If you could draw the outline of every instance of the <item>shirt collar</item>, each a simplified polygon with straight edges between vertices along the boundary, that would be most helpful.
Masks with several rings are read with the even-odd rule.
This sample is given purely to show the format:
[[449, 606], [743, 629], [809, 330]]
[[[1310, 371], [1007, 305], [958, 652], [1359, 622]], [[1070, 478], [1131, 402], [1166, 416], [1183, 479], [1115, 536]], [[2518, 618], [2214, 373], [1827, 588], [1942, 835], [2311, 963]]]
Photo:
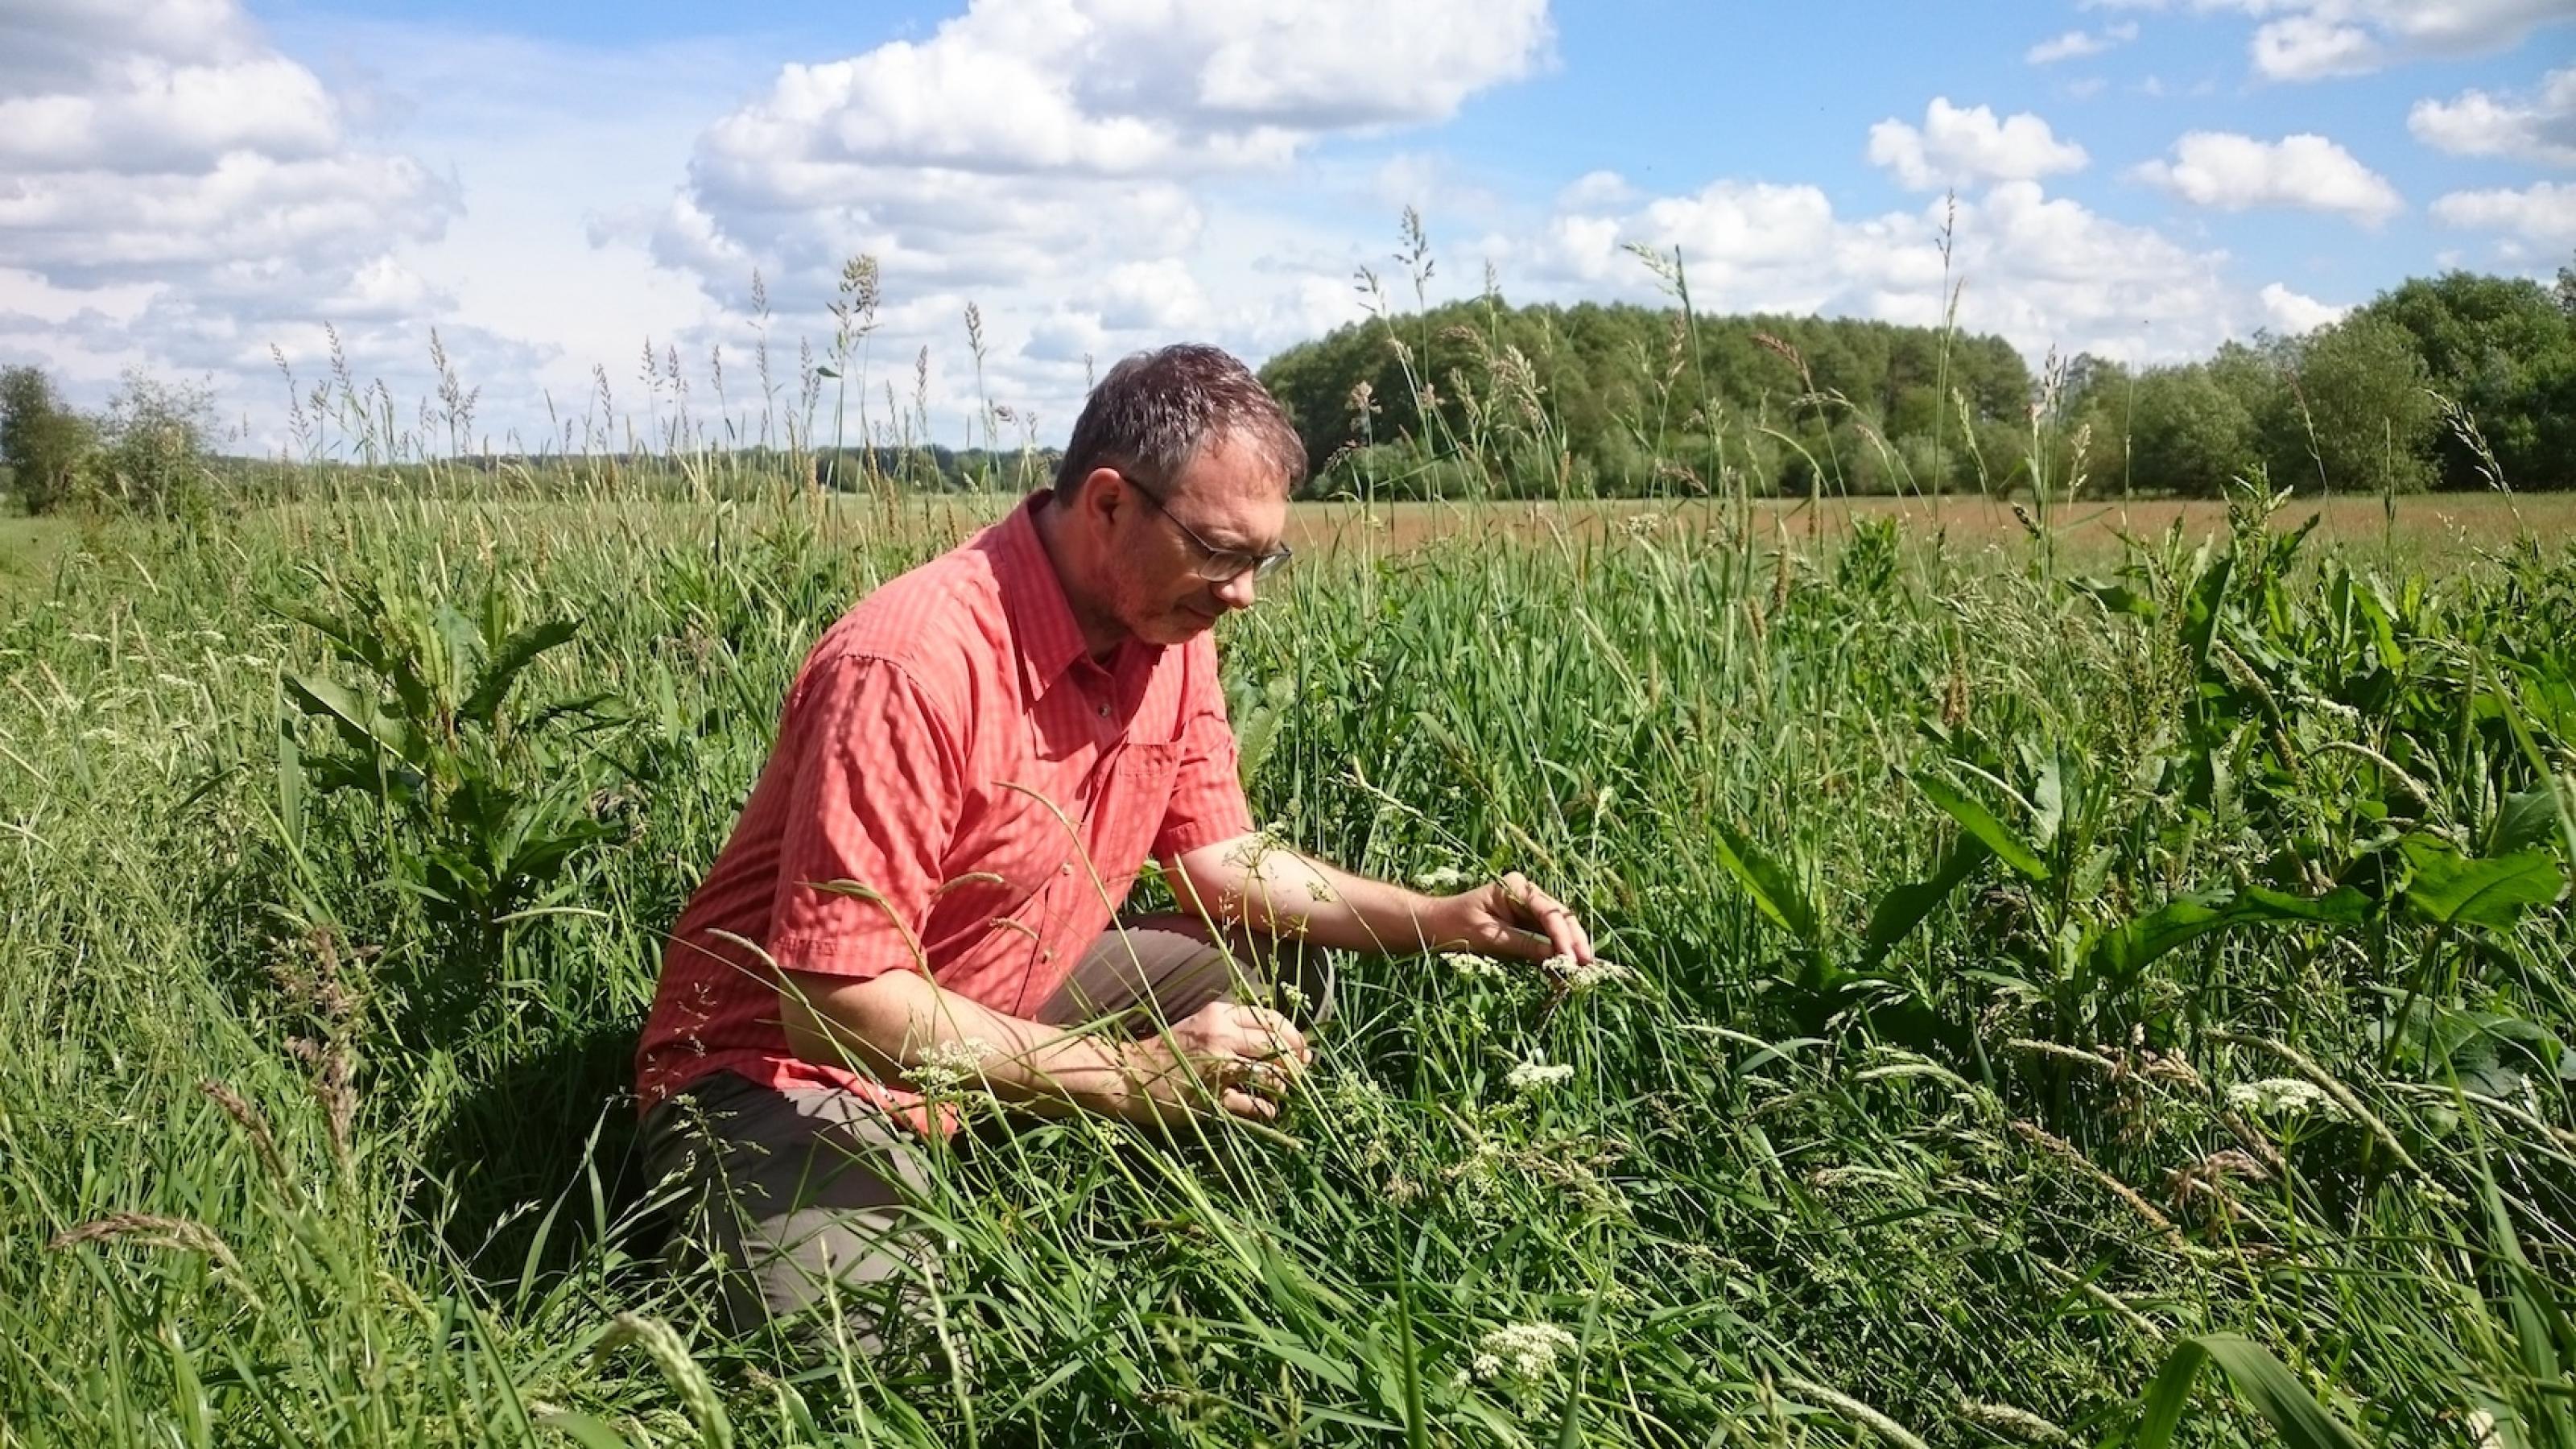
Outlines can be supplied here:
[[1032, 493], [996, 526], [992, 546], [995, 576], [1010, 622], [1027, 699], [1037, 699], [1088, 650], [1061, 581], [1036, 530], [1035, 513], [1051, 499], [1046, 489]]

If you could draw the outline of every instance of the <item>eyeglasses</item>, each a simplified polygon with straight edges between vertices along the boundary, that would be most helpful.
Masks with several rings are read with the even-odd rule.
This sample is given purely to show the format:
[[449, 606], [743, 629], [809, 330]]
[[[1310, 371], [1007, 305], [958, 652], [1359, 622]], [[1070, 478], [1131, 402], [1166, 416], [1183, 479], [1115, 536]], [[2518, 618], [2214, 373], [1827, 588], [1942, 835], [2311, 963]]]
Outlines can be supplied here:
[[1248, 572], [1257, 580], [1268, 577], [1292, 557], [1293, 551], [1285, 542], [1267, 553], [1257, 554], [1218, 548], [1208, 543], [1168, 509], [1161, 499], [1131, 479], [1126, 479], [1132, 490], [1153, 505], [1204, 557], [1194, 570], [1197, 577], [1212, 583], [1226, 583]]

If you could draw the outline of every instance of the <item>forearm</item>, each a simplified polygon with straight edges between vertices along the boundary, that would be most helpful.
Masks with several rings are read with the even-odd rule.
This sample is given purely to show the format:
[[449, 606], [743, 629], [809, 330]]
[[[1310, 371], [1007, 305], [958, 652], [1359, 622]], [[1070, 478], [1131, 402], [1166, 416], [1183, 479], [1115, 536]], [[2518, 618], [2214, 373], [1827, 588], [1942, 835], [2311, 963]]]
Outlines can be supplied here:
[[1386, 954], [1423, 951], [1464, 944], [1450, 933], [1451, 898], [1424, 895], [1396, 884], [1354, 874], [1258, 836], [1187, 854], [1173, 863], [1172, 883], [1183, 907], [1221, 925], [1237, 923], [1266, 934], [1302, 940], [1309, 945]]
[[906, 969], [855, 982], [823, 974], [788, 971], [781, 1012], [790, 1048], [806, 1060], [847, 1067], [887, 1081], [918, 1085], [912, 1074], [928, 1065], [950, 1069], [972, 1060], [973, 1084], [1001, 1099], [1047, 1114], [1077, 1111], [1123, 1116], [1136, 1093], [1135, 1065], [1123, 1041], [1052, 1027], [994, 1010], [940, 987], [920, 972]]

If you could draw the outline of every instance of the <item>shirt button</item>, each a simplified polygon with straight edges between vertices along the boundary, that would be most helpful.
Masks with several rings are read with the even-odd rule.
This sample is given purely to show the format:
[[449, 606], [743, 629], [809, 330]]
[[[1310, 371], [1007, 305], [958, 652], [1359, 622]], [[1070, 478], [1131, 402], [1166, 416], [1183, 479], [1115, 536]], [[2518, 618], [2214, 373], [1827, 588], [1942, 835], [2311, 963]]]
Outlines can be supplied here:
[[1097, 715], [1102, 718], [1108, 718], [1111, 712], [1109, 707], [1104, 704], [1097, 707]]
[[1073, 872], [1073, 867], [1069, 861], [1060, 865], [1060, 875], [1070, 876]]

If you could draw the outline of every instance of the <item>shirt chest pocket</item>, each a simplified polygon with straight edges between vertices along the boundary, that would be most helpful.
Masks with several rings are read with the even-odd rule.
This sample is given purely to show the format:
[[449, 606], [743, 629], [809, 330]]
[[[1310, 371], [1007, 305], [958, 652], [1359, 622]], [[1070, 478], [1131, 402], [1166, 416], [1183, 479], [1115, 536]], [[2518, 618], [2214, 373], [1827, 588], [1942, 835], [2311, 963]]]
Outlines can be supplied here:
[[1137, 866], [1145, 859], [1166, 813], [1184, 749], [1183, 742], [1130, 742], [1116, 755], [1105, 787], [1094, 804], [1095, 818], [1090, 832], [1095, 858], [1102, 863], [1104, 879], [1115, 885], [1132, 879]]

